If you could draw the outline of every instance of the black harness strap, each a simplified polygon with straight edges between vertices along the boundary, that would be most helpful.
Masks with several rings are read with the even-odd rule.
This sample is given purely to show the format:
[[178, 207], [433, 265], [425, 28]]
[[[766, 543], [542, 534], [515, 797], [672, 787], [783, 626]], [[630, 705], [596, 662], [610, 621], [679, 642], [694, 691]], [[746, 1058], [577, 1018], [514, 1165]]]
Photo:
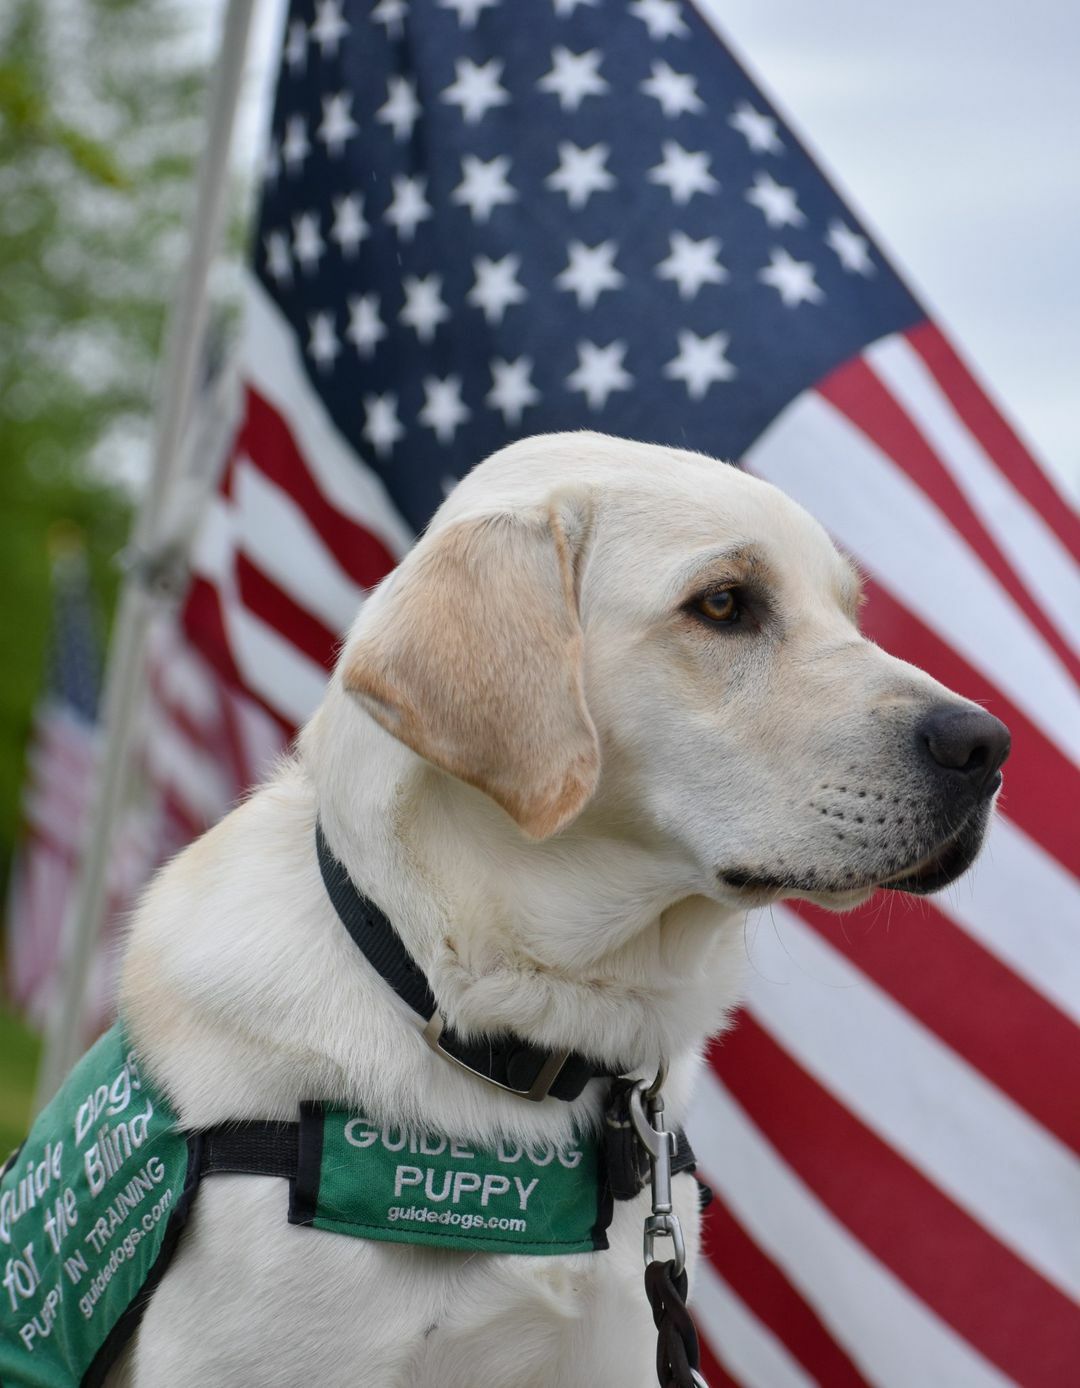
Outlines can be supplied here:
[[228, 1174], [266, 1175], [292, 1179], [296, 1176], [299, 1156], [299, 1136], [300, 1126], [297, 1122], [262, 1120], [248, 1120], [232, 1122], [203, 1130], [199, 1135], [202, 1141], [201, 1175]]
[[[262, 1175], [294, 1179], [299, 1171], [300, 1124], [296, 1122], [264, 1120], [241, 1120], [215, 1126], [193, 1134], [201, 1143], [200, 1177], [221, 1174]], [[610, 1127], [605, 1127], [603, 1146], [606, 1179], [614, 1199], [622, 1201], [632, 1199], [644, 1188], [648, 1178], [647, 1162], [643, 1172], [640, 1162], [610, 1143]], [[695, 1156], [682, 1129], [677, 1132], [677, 1150], [672, 1165], [672, 1174], [695, 1171]]]
[[[439, 1008], [425, 976], [383, 911], [354, 885], [345, 868], [334, 856], [319, 824], [315, 827], [318, 859], [326, 891], [351, 938], [378, 974], [425, 1022], [431, 1022]], [[597, 1077], [612, 1077], [627, 1068], [595, 1063], [575, 1051], [566, 1054], [553, 1079], [538, 1093], [533, 1089], [545, 1068], [558, 1063], [559, 1057], [511, 1034], [465, 1040], [445, 1024], [438, 1033], [436, 1048], [473, 1073], [519, 1095], [538, 1098], [547, 1094], [567, 1102], [578, 1098], [589, 1081]]]

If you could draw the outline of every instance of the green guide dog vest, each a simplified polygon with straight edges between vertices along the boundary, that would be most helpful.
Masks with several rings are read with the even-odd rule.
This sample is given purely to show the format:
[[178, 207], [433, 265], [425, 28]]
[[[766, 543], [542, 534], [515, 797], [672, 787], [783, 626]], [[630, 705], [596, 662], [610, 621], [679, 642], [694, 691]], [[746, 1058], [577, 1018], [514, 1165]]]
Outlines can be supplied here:
[[624, 1194], [609, 1157], [594, 1138], [563, 1147], [501, 1143], [493, 1150], [441, 1135], [373, 1125], [361, 1115], [304, 1103], [298, 1123], [230, 1124], [198, 1134], [183, 1131], [167, 1101], [143, 1073], [119, 1023], [82, 1058], [0, 1176], [0, 1380], [4, 1388], [63, 1388], [99, 1384], [132, 1332], [171, 1257], [201, 1178], [226, 1171], [289, 1177], [289, 1221], [368, 1240], [419, 1243], [476, 1252], [544, 1255], [581, 1253], [606, 1248], [613, 1200], [637, 1193], [636, 1172]]
[[119, 1026], [109, 1031], [75, 1067], [58, 1094], [35, 1123], [28, 1139], [7, 1163], [0, 1181], [0, 1381], [6, 1387], [59, 1388], [98, 1383], [136, 1323], [143, 1304], [164, 1270], [184, 1220], [197, 1180], [192, 1147], [165, 1101], [146, 1082]]

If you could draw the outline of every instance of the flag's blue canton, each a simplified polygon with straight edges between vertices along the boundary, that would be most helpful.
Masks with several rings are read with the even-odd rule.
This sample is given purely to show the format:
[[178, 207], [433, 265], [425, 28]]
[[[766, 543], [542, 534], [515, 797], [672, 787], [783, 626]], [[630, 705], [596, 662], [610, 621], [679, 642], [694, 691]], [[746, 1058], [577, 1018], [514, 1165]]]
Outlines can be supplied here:
[[293, 4], [288, 21], [256, 247], [256, 270], [295, 328], [309, 372], [342, 432], [379, 470], [409, 521], [423, 526], [450, 480], [509, 439], [537, 431], [589, 427], [736, 457], [790, 399], [878, 336], [912, 325], [923, 314], [781, 121], [690, 4], [669, 0], [320, 0]]
[[99, 629], [85, 561], [79, 554], [59, 558], [54, 562], [52, 629], [50, 635], [48, 690], [49, 696], [91, 723], [97, 719], [100, 689], [101, 670]]

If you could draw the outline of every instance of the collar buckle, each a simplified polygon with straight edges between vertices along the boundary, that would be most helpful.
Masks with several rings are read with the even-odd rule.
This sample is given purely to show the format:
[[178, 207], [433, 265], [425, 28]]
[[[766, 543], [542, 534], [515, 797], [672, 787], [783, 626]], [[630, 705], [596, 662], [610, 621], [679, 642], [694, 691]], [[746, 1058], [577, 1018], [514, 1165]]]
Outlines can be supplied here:
[[477, 1069], [463, 1060], [442, 1042], [446, 1031], [445, 1020], [437, 1008], [425, 1025], [422, 1034], [425, 1041], [432, 1050], [467, 1072], [481, 1079], [498, 1089], [535, 1102], [541, 1101], [547, 1097], [571, 1054], [571, 1050], [555, 1051], [550, 1053], [532, 1080], [528, 1088], [519, 1088], [501, 1082], [482, 1070]]

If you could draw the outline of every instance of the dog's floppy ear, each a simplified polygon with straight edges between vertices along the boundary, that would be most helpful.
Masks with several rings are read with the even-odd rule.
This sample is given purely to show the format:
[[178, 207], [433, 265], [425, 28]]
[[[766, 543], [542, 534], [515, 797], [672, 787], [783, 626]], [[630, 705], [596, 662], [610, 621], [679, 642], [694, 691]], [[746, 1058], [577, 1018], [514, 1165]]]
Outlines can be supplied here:
[[584, 698], [582, 638], [574, 574], [588, 524], [570, 501], [530, 513], [504, 513], [453, 523], [426, 538], [397, 573], [373, 623], [346, 651], [342, 673], [344, 686], [359, 698], [380, 725], [430, 762], [490, 795], [531, 837], [546, 838], [570, 822], [592, 796], [599, 774], [599, 741]]

